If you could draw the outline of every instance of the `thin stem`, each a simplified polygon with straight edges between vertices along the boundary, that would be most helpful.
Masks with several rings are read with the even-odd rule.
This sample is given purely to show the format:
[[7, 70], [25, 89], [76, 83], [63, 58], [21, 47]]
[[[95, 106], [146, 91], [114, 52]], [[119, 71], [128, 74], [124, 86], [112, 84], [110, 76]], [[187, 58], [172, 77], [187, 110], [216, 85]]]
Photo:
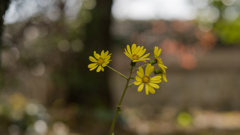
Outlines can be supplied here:
[[133, 71], [133, 67], [131, 67], [129, 78], [127, 80], [127, 84], [126, 85], [123, 93], [119, 103], [118, 105], [121, 106], [122, 101], [124, 97], [126, 91], [128, 87], [129, 82]]
[[114, 69], [108, 65], [106, 66], [109, 68], [120, 75], [126, 79], [129, 79], [127, 77], [118, 71]]
[[145, 64], [141, 66], [140, 66], [133, 70], [133, 72], [139, 69], [139, 67], [143, 67], [148, 65], [149, 63]]
[[128, 87], [130, 87], [135, 83], [133, 82], [129, 84]]
[[133, 70], [133, 67], [131, 67], [130, 74], [128, 78], [127, 77], [127, 82], [124, 90], [118, 105], [117, 106], [117, 107], [113, 121], [111, 127], [109, 135], [112, 135], [114, 128], [117, 117], [119, 111], [119, 107], [121, 110], [121, 104], [125, 94], [128, 87], [129, 81], [130, 81]]

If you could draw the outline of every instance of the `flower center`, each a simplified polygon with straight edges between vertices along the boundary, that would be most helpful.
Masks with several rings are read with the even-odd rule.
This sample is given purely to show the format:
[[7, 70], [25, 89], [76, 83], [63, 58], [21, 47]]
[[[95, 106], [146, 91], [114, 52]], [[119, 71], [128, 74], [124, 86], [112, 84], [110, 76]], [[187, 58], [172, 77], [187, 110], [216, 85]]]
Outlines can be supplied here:
[[142, 80], [144, 83], [148, 83], [150, 78], [148, 76], [144, 76], [142, 79]]
[[132, 57], [133, 60], [138, 60], [139, 58], [140, 57], [136, 54], [133, 54]]
[[97, 63], [99, 64], [97, 65], [102, 65], [104, 61], [102, 58], [99, 58]]

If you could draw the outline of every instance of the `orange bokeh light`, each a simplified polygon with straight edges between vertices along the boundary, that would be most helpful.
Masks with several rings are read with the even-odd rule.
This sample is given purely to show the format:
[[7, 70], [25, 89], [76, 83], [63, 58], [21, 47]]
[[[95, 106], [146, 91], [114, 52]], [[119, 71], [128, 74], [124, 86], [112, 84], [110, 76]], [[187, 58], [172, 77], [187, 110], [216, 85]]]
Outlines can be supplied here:
[[178, 44], [176, 41], [168, 39], [166, 39], [161, 43], [160, 44], [161, 49], [162, 47], [162, 52], [166, 54], [175, 55], [176, 55]]
[[180, 66], [182, 66], [184, 68], [189, 70], [195, 68], [197, 64], [197, 61], [194, 55], [190, 54], [182, 54], [184, 55], [177, 57], [179, 58], [179, 62]]

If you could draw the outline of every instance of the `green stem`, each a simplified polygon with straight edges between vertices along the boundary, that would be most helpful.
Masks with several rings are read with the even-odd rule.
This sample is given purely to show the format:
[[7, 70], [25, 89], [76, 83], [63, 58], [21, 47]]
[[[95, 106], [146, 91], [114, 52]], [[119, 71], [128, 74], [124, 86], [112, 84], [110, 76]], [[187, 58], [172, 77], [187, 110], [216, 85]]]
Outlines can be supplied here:
[[145, 64], [141, 66], [140, 66], [133, 70], [133, 72], [139, 69], [139, 67], [143, 67], [148, 65], [149, 63]]
[[108, 65], [106, 66], [109, 68], [120, 75], [126, 79], [129, 79], [127, 77], [118, 71], [114, 69]]
[[130, 87], [134, 84], [134, 82], [130, 84], [127, 86]]
[[128, 78], [127, 77], [127, 82], [124, 90], [118, 105], [117, 106], [117, 107], [113, 121], [111, 127], [109, 135], [112, 135], [114, 128], [117, 117], [119, 110], [118, 108], [122, 109], [121, 108], [121, 104], [125, 94], [128, 87], [129, 81], [130, 81], [133, 70], [133, 67], [131, 67], [130, 74]]

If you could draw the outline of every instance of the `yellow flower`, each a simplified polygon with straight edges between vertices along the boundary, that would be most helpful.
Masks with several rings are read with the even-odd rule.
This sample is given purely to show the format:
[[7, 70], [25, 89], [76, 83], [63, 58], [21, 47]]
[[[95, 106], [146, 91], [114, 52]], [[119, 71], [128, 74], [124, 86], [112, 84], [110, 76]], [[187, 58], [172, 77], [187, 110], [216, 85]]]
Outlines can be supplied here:
[[[164, 71], [161, 69], [157, 69], [157, 71], [156, 69], [154, 73], [160, 75], [158, 76], [162, 76], [164, 81], [167, 82], [166, 73], [166, 71]], [[162, 80], [162, 82], [163, 82], [163, 81]]]
[[163, 72], [166, 73], [166, 70], [165, 69], [167, 68], [163, 63], [161, 59], [162, 58], [159, 58], [160, 53], [161, 55], [161, 49], [157, 49], [159, 48], [155, 46], [154, 51], [154, 56], [159, 68], [162, 69]]
[[104, 54], [104, 50], [102, 50], [101, 55], [97, 54], [95, 50], [94, 53], [94, 57], [90, 56], [89, 55], [89, 60], [94, 63], [92, 63], [88, 65], [88, 69], [89, 67], [91, 72], [93, 70], [96, 68], [97, 68], [96, 72], [104, 71], [104, 68], [103, 67], [107, 66], [107, 65], [111, 60], [110, 61], [111, 54], [107, 54], [110, 52], [106, 51]]
[[150, 60], [149, 58], [145, 58], [151, 53], [145, 54], [147, 55], [142, 56], [146, 51], [146, 49], [142, 49], [145, 47], [136, 46], [136, 44], [133, 44], [131, 50], [130, 47], [131, 46], [127, 45], [127, 51], [125, 48], [125, 52], [124, 52], [126, 56], [130, 58], [132, 61], [133, 62], [141, 61], [146, 62], [146, 60]]
[[162, 75], [163, 81], [167, 82], [166, 73], [166, 71], [163, 71]]
[[166, 70], [165, 69], [167, 68], [163, 63], [161, 59], [162, 58], [159, 58], [160, 53], [161, 55], [161, 49], [159, 49], [159, 48], [155, 46], [154, 50], [154, 54], [155, 60], [156, 61], [158, 66], [161, 70], [162, 71], [161, 75], [162, 75], [164, 81], [167, 82], [166, 74]]
[[145, 83], [145, 88], [146, 94], [147, 96], [149, 92], [153, 94], [155, 93], [155, 89], [154, 88], [158, 89], [159, 87], [156, 83], [160, 83], [161, 81], [161, 76], [157, 76], [151, 77], [149, 76], [154, 69], [154, 66], [151, 66], [151, 64], [148, 64], [145, 70], [145, 74], [144, 76], [144, 72], [142, 67], [139, 67], [139, 71], [137, 71], [137, 75], [139, 75], [135, 77], [136, 81], [134, 83], [135, 85], [139, 85], [138, 90], [140, 92], [141, 92], [144, 86]]

